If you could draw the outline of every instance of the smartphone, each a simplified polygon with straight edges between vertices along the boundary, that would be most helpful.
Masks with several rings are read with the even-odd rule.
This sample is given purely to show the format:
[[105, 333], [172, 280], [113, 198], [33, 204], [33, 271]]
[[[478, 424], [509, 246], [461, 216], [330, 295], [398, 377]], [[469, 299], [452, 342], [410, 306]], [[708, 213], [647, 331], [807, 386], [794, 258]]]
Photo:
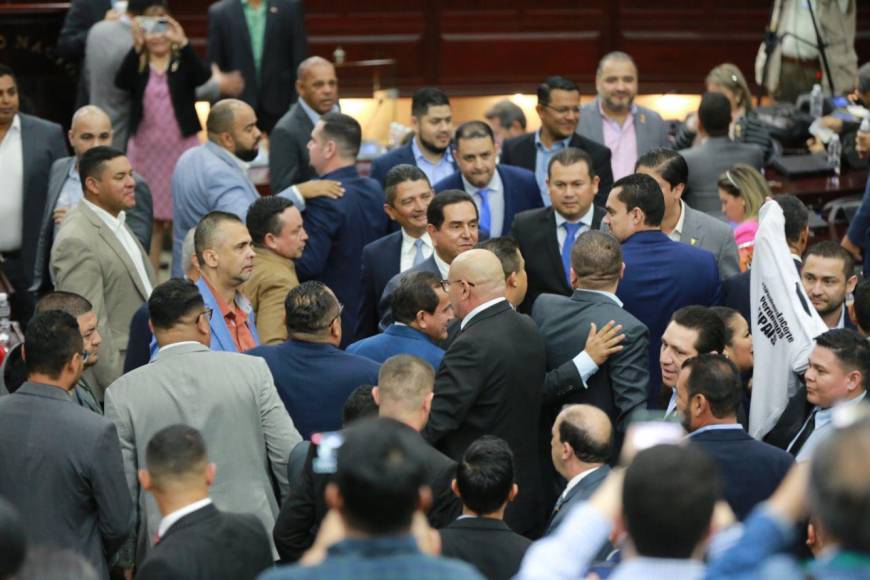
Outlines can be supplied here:
[[148, 34], [162, 34], [168, 31], [169, 23], [166, 18], [156, 17], [142, 17], [138, 20], [143, 31]]
[[681, 442], [685, 436], [685, 431], [679, 423], [668, 421], [637, 421], [631, 423], [626, 435], [626, 441], [636, 452], [644, 450], [660, 444], [675, 444]]
[[344, 435], [340, 432], [331, 432], [317, 433], [312, 436], [311, 440], [313, 444], [317, 445], [317, 454], [313, 459], [312, 466], [314, 473], [325, 474], [335, 474], [337, 467], [337, 450], [341, 447], [344, 442]]

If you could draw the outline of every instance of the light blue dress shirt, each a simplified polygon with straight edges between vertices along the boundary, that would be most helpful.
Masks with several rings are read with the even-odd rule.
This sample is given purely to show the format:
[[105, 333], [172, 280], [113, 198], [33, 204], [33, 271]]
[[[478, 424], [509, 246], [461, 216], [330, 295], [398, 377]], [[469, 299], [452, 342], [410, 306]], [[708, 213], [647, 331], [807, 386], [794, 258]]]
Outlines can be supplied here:
[[[815, 413], [815, 426], [813, 431], [806, 440], [795, 458], [797, 462], [802, 462], [810, 460], [813, 451], [824, 439], [830, 435], [833, 430], [832, 417], [835, 409], [859, 404], [866, 398], [866, 391], [859, 396], [853, 399], [841, 402], [829, 408], [825, 409], [817, 407], [812, 411]], [[786, 450], [789, 450], [804, 430], [806, 423], [810, 417], [808, 417], [797, 434], [789, 444]]]
[[478, 208], [479, 213], [481, 210], [481, 197], [480, 193], [481, 189], [488, 189], [487, 198], [489, 202], [490, 214], [490, 238], [501, 237], [503, 230], [505, 205], [503, 184], [497, 169], [496, 169], [489, 183], [483, 188], [478, 188], [474, 186], [463, 176], [461, 177], [464, 189], [473, 199]]
[[[79, 174], [77, 164], [72, 164], [68, 175], [63, 184], [53, 210], [63, 208], [71, 208], [79, 203], [83, 198], [83, 192]], [[61, 224], [54, 224], [54, 236], [56, 237]]]
[[554, 143], [551, 149], [547, 149], [541, 141], [540, 136], [540, 128], [534, 135], [534, 139], [536, 151], [536, 155], [535, 174], [537, 183], [539, 187], [544, 205], [547, 207], [551, 206], [551, 201], [547, 186], [548, 168], [550, 160], [555, 154], [569, 146], [571, 136], [565, 139]]
[[431, 163], [423, 154], [417, 144], [416, 137], [412, 141], [412, 151], [417, 167], [425, 173], [431, 184], [435, 184], [456, 172], [456, 170], [449, 147], [445, 152], [437, 164]]

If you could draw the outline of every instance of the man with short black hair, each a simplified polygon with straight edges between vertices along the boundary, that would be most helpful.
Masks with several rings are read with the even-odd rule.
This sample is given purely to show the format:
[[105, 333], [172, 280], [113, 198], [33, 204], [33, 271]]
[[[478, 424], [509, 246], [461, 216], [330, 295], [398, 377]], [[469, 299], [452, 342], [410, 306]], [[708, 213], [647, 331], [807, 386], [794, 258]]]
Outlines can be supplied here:
[[676, 386], [676, 407], [682, 417], [682, 423], [689, 435], [689, 440], [703, 448], [716, 463], [723, 487], [723, 497], [729, 504], [738, 520], [743, 520], [757, 504], [767, 499], [775, 491], [793, 464], [793, 458], [782, 450], [751, 438], [737, 421], [737, 414], [742, 398], [742, 385], [738, 371], [733, 362], [721, 354], [702, 353], [683, 362]]
[[307, 281], [288, 292], [285, 301], [285, 316], [288, 339], [278, 345], [260, 346], [247, 353], [265, 359], [273, 376], [284, 405], [298, 427], [303, 438], [307, 440], [315, 433], [341, 429], [341, 409], [348, 395], [361, 384], [376, 384], [379, 364], [370, 359], [343, 351], [338, 348], [342, 341], [342, 322], [344, 308], [330, 288], [320, 282]]
[[234, 580], [242, 578], [252, 578], [274, 565], [269, 538], [261, 522], [251, 514], [225, 512], [217, 508], [209, 497], [209, 488], [216, 479], [216, 464], [209, 462], [204, 439], [195, 428], [181, 423], [162, 428], [148, 442], [144, 456], [145, 462], [137, 474], [143, 489], [153, 495], [162, 516], [158, 529], [156, 545], [137, 571], [136, 578], [145, 580], [173, 578]]
[[14, 393], [0, 398], [0, 457], [4, 458], [0, 476], [0, 496], [9, 499], [20, 513], [30, 542], [34, 545], [49, 544], [68, 548], [84, 556], [105, 580], [109, 578], [108, 562], [122, 545], [133, 525], [133, 506], [126, 485], [117, 431], [111, 421], [75, 404], [69, 392], [75, 387], [84, 367], [84, 345], [77, 320], [65, 311], [51, 310], [37, 315], [29, 322], [25, 334], [24, 357], [29, 379]]
[[484, 114], [484, 118], [490, 126], [493, 132], [496, 146], [500, 153], [503, 142], [508, 139], [519, 136], [525, 133], [526, 129], [526, 118], [523, 109], [508, 99], [504, 99], [491, 106]]
[[434, 191], [462, 190], [471, 195], [478, 208], [482, 237], [498, 237], [509, 231], [515, 214], [526, 210], [542, 207], [541, 196], [533, 173], [523, 168], [497, 164], [497, 152], [492, 129], [483, 121], [470, 121], [463, 124], [457, 129], [453, 139], [453, 154], [459, 168], [457, 172], [434, 184]]
[[360, 290], [361, 258], [364, 246], [387, 234], [387, 220], [383, 210], [384, 195], [378, 183], [370, 178], [360, 176], [355, 165], [361, 142], [361, 128], [358, 122], [350, 116], [339, 113], [327, 113], [316, 123], [308, 145], [311, 164], [321, 179], [333, 179], [339, 182], [347, 193], [339, 199], [325, 199], [311, 200], [305, 212], [306, 231], [311, 239], [307, 250], [295, 263], [300, 280], [317, 280], [329, 286], [347, 309], [342, 318], [343, 332], [341, 346], [345, 346], [353, 340], [357, 327], [357, 319], [362, 294]]
[[846, 298], [856, 287], [858, 279], [854, 272], [854, 260], [851, 254], [835, 241], [827, 240], [815, 244], [807, 250], [801, 270], [801, 279], [807, 296], [829, 329], [843, 328], [856, 329], [847, 312]]
[[432, 184], [436, 183], [455, 172], [457, 168], [450, 151], [450, 145], [453, 134], [452, 112], [449, 99], [443, 91], [434, 87], [424, 87], [417, 90], [412, 97], [411, 110], [411, 125], [415, 135], [410, 142], [384, 154], [373, 161], [370, 175], [384, 186], [386, 176], [390, 169], [399, 164], [412, 164], [420, 168]]
[[[650, 332], [649, 354], [650, 378], [647, 403], [650, 408], [657, 408], [660, 383], [658, 359], [660, 348], [660, 340], [671, 317], [679, 308], [689, 305], [711, 306], [719, 302], [720, 286], [719, 274], [714, 255], [705, 250], [671, 240], [660, 230], [665, 209], [664, 196], [656, 180], [648, 175], [632, 174], [616, 182], [608, 198], [607, 213], [604, 222], [621, 242], [625, 271], [616, 293], [626, 309], [646, 326]], [[675, 381], [677, 368], [672, 376]]]
[[540, 118], [541, 128], [537, 131], [504, 141], [500, 160], [502, 164], [518, 166], [534, 172], [544, 205], [551, 206], [547, 181], [550, 159], [558, 152], [568, 147], [575, 147], [588, 153], [593, 162], [595, 175], [600, 176], [600, 187], [595, 199], [596, 204], [603, 207], [613, 182], [610, 151], [606, 147], [576, 133], [580, 114], [580, 90], [573, 81], [561, 76], [551, 76], [538, 86], [536, 110]]
[[303, 254], [308, 236], [304, 228], [302, 215], [290, 200], [276, 196], [264, 196], [254, 201], [248, 211], [245, 224], [252, 239], [255, 254], [254, 267], [250, 277], [240, 288], [240, 293], [250, 300], [257, 323], [257, 330], [262, 344], [276, 344], [286, 339], [286, 326], [283, 319], [283, 304], [288, 291], [299, 284], [295, 268], [295, 261]]
[[515, 481], [513, 453], [505, 441], [497, 437], [485, 435], [471, 444], [458, 464], [451, 488], [463, 503], [463, 515], [440, 531], [443, 556], [462, 560], [471, 564], [487, 578], [493, 580], [513, 577], [519, 569], [523, 556], [532, 542], [514, 532], [503, 521], [504, 511], [509, 502], [513, 501], [520, 491]]
[[526, 262], [519, 248], [517, 241], [509, 236], [490, 238], [479, 243], [476, 247], [493, 252], [501, 263], [505, 278], [505, 297], [515, 309], [524, 301], [528, 288], [528, 278], [526, 270]]
[[448, 334], [448, 325], [454, 318], [452, 307], [445, 291], [442, 287], [440, 276], [433, 273], [420, 271], [409, 273], [402, 277], [398, 286], [392, 293], [391, 310], [395, 322], [387, 327], [383, 333], [363, 339], [349, 345], [345, 351], [382, 363], [394, 355], [411, 354], [422, 358], [435, 368], [439, 367], [445, 351], [434, 343], [445, 340]]
[[739, 163], [747, 164], [760, 170], [764, 162], [764, 151], [757, 145], [733, 141], [729, 136], [729, 130], [732, 120], [730, 100], [723, 94], [714, 92], [707, 92], [702, 97], [698, 111], [698, 134], [706, 138], [701, 145], [681, 151], [689, 169], [688, 179], [684, 195], [685, 201], [693, 208], [720, 219], [724, 219], [718, 194], [717, 181], [724, 172]]

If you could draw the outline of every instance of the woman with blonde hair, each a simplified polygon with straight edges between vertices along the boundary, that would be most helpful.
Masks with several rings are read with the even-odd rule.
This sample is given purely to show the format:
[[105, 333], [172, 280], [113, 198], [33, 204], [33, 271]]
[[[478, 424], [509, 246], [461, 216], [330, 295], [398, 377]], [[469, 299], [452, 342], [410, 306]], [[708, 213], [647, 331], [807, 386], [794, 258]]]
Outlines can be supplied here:
[[753, 167], [745, 164], [737, 164], [721, 175], [717, 183], [722, 211], [728, 221], [734, 224], [734, 233], [740, 259], [740, 271], [746, 271], [751, 263], [754, 241], [758, 228], [758, 213], [764, 201], [771, 193], [768, 185], [763, 175]]

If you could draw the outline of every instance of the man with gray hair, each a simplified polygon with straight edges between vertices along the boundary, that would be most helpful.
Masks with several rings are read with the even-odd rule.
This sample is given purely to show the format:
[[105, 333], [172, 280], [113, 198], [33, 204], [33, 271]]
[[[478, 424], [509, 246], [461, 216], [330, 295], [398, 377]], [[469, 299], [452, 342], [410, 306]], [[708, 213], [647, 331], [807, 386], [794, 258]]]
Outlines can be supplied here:
[[659, 147], [669, 147], [668, 128], [659, 114], [652, 110], [634, 104], [638, 89], [638, 71], [632, 57], [625, 52], [615, 51], [607, 54], [599, 61], [595, 77], [597, 98], [582, 107], [577, 133], [608, 147], [611, 152], [611, 164], [614, 181], [634, 172], [634, 166], [639, 156], [652, 149]]

